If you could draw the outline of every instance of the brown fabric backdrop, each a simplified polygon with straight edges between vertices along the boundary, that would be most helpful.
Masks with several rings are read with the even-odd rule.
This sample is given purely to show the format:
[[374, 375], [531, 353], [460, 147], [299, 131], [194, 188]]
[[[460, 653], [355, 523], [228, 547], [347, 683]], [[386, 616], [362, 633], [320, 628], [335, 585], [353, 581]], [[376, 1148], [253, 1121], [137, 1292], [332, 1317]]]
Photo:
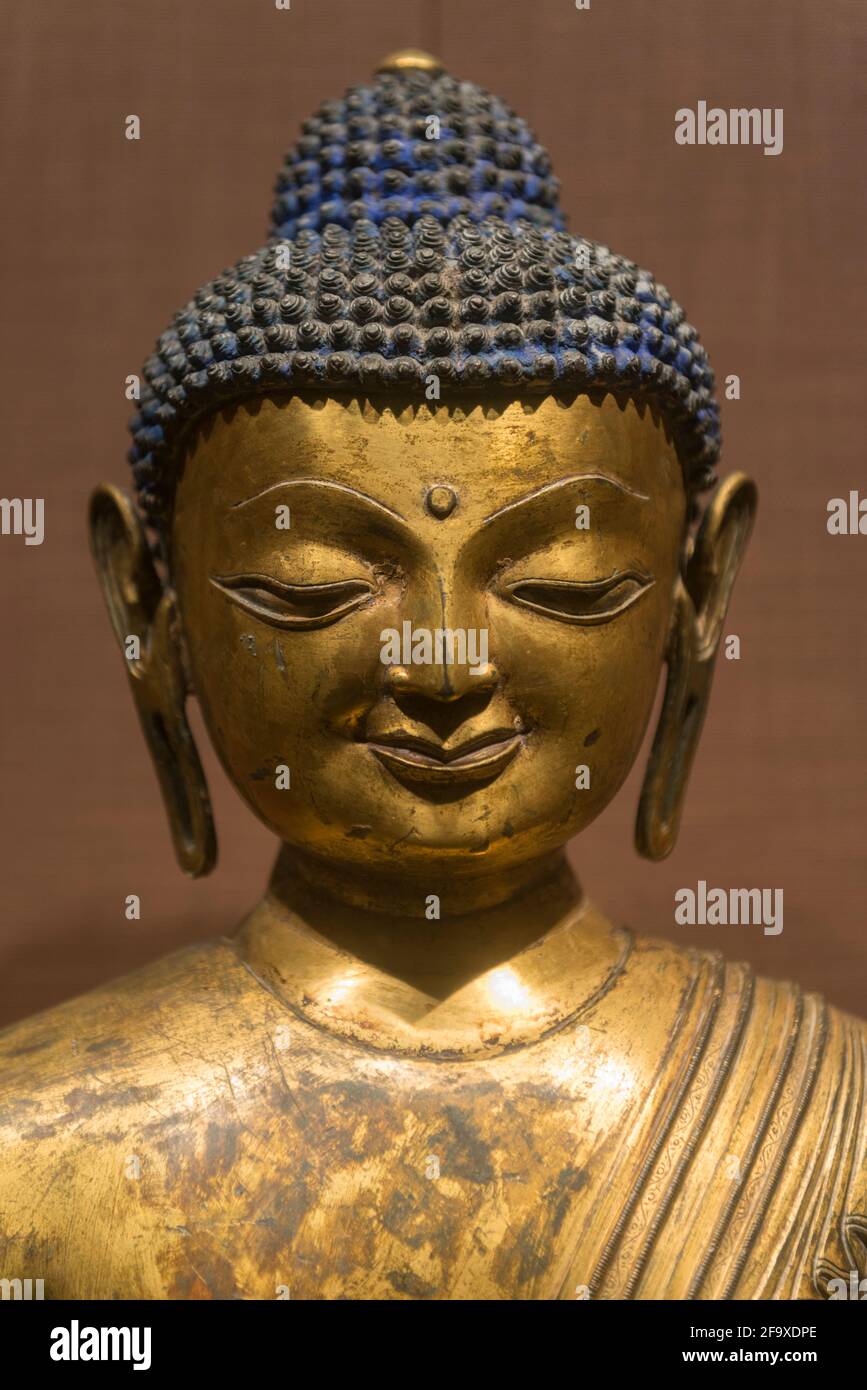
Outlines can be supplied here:
[[[637, 860], [630, 839], [640, 773], [574, 850], [587, 887], [609, 911], [645, 931], [709, 944], [777, 976], [793, 976], [854, 1011], [867, 1012], [864, 691], [866, 538], [829, 538], [825, 504], [864, 479], [864, 82], [867, 9], [862, 0], [593, 0], [588, 12], [565, 0], [293, 0], [288, 13], [267, 0], [6, 1], [0, 21], [2, 188], [2, 495], [46, 498], [46, 541], [40, 548], [0, 536], [2, 691], [0, 922], [0, 1022], [42, 1007], [185, 943], [230, 929], [261, 890], [274, 849], [270, 836], [253, 822], [204, 747], [220, 834], [221, 862], [211, 879], [193, 885], [179, 875], [86, 548], [83, 518], [90, 484], [103, 478], [126, 483], [124, 376], [137, 370], [171, 314], [206, 277], [263, 242], [273, 176], [302, 119], [397, 48], [416, 44], [437, 52], [452, 71], [498, 91], [528, 119], [552, 153], [572, 227], [649, 266], [685, 306], [704, 338], [719, 379], [738, 372], [743, 399], [724, 405], [725, 465], [754, 473], [762, 494], [760, 521], [727, 625], [743, 642], [740, 662], [722, 661], [678, 850], [662, 867]], [[710, 885], [784, 888], [785, 931], [773, 938], [752, 927], [678, 929], [673, 922], [673, 892], [704, 878]], [[785, 151], [774, 159], [755, 148], [677, 147], [673, 112], [702, 100], [723, 106], [784, 107]], [[142, 897], [142, 921], [126, 922], [122, 902], [132, 891]], [[128, 112], [143, 121], [138, 144], [122, 136]]]

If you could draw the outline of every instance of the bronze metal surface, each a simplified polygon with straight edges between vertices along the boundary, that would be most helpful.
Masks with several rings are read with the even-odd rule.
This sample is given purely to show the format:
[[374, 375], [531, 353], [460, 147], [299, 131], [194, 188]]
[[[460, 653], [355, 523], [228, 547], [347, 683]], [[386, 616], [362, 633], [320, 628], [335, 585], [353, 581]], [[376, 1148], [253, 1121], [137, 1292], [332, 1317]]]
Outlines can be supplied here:
[[[267, 1298], [286, 1288], [297, 1298], [819, 1298], [839, 1271], [863, 1267], [865, 1027], [788, 985], [771, 984], [715, 955], [633, 937], [588, 903], [562, 855], [565, 845], [618, 791], [643, 738], [663, 660], [670, 672], [638, 823], [641, 848], [659, 854], [672, 844], [728, 599], [756, 503], [753, 486], [740, 476], [722, 482], [694, 544], [685, 531], [685, 496], [676, 454], [654, 414], [608, 396], [457, 406], [292, 397], [260, 400], [213, 415], [192, 440], [177, 491], [170, 572], [157, 573], [122, 495], [101, 488], [92, 507], [96, 551], [117, 636], [137, 630], [144, 654], [129, 679], [156, 759], [182, 865], [197, 872], [209, 858], [207, 798], [183, 709], [194, 692], [229, 778], [283, 844], [269, 891], [232, 941], [191, 949], [5, 1032], [2, 1037], [1, 1267], [11, 1278], [38, 1271], [52, 1297]], [[382, 664], [383, 634], [408, 622], [416, 629], [478, 629], [489, 636], [484, 661]]]

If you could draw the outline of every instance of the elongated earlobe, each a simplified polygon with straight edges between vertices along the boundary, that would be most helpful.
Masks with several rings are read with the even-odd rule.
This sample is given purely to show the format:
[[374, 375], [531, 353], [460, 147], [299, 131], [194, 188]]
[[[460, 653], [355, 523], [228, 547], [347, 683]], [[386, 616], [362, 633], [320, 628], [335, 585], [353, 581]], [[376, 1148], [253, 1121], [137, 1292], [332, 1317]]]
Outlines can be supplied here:
[[708, 706], [716, 656], [731, 592], [750, 535], [757, 504], [756, 484], [743, 474], [733, 474], [721, 483], [706, 510], [684, 578], [677, 581], [672, 626], [666, 657], [668, 672], [662, 708], [639, 803], [635, 834], [637, 851], [645, 857], [657, 861], [670, 854], [676, 842], [687, 784]]
[[210, 872], [216, 860], [216, 841], [207, 784], [185, 711], [187, 689], [175, 594], [159, 579], [140, 521], [129, 498], [118, 489], [103, 483], [92, 495], [89, 517], [92, 549], [114, 632], [124, 656], [130, 687], [163, 797], [177, 860], [184, 873], [197, 878]]

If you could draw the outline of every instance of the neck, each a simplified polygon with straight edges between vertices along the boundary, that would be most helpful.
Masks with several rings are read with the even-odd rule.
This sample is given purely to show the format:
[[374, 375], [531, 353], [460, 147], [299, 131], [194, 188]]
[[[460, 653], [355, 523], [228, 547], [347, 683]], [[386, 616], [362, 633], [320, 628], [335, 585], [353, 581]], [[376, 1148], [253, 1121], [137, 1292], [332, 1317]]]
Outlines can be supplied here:
[[574, 901], [580, 896], [580, 888], [562, 850], [493, 872], [469, 865], [436, 864], [412, 871], [402, 866], [339, 865], [283, 844], [273, 871], [270, 890], [275, 896], [291, 897], [299, 880], [338, 903], [384, 918], [426, 919], [427, 898], [434, 893], [439, 899], [442, 918], [459, 918], [505, 906], [521, 894], [558, 882]]
[[[278, 858], [267, 895], [246, 921], [237, 942], [247, 965], [292, 1007], [320, 1025], [356, 1036], [373, 1046], [467, 1055], [477, 1042], [481, 1019], [507, 1046], [534, 1039], [575, 1011], [621, 968], [627, 947], [623, 933], [615, 931], [586, 901], [562, 852], [491, 878], [466, 876], [459, 882], [426, 883], [360, 871], [355, 876], [284, 847]], [[429, 915], [433, 895], [440, 897], [440, 917]]]
[[349, 870], [282, 847], [268, 891], [272, 910], [299, 918], [341, 950], [441, 1000], [477, 975], [508, 960], [581, 905], [581, 888], [562, 851], [494, 874], [457, 874], [439, 869], [412, 879], [404, 873]]

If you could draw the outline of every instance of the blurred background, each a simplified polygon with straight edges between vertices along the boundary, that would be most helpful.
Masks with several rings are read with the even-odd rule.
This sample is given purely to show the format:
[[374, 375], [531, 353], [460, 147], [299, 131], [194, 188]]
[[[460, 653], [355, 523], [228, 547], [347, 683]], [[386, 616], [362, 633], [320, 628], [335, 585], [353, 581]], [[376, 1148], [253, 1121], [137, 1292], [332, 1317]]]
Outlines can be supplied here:
[[[90, 486], [102, 478], [127, 486], [124, 378], [139, 368], [171, 316], [203, 281], [264, 242], [274, 176], [302, 121], [397, 48], [416, 45], [438, 54], [451, 72], [495, 91], [528, 120], [551, 153], [571, 227], [650, 268], [684, 306], [708, 349], [718, 380], [738, 374], [742, 399], [723, 403], [723, 468], [750, 471], [761, 488], [760, 518], [725, 629], [741, 638], [741, 661], [721, 661], [676, 852], [661, 866], [638, 859], [631, 838], [644, 757], [617, 800], [571, 851], [588, 892], [613, 916], [644, 932], [713, 947], [777, 977], [793, 977], [849, 1010], [867, 1014], [867, 761], [864, 712], [867, 537], [829, 537], [827, 500], [867, 486], [865, 439], [864, 180], [867, 9], [862, 0], [592, 0], [589, 11], [563, 0], [300, 0], [282, 11], [270, 0], [39, 0], [5, 0], [0, 17], [0, 177], [2, 181], [2, 496], [45, 498], [46, 534], [42, 547], [0, 535], [0, 1024], [58, 1001], [191, 941], [229, 932], [262, 891], [276, 847], [226, 782], [195, 719], [214, 801], [221, 860], [211, 878], [192, 884], [176, 868], [159, 798], [92, 569], [83, 523]], [[673, 893], [702, 879], [711, 886], [783, 888], [786, 926], [776, 938], [748, 926], [677, 928]], [[710, 105], [784, 108], [784, 152], [771, 158], [755, 147], [681, 147], [673, 140], [676, 109]], [[141, 921], [125, 920], [124, 897], [141, 895]], [[141, 117], [141, 140], [124, 139], [126, 115]]]

